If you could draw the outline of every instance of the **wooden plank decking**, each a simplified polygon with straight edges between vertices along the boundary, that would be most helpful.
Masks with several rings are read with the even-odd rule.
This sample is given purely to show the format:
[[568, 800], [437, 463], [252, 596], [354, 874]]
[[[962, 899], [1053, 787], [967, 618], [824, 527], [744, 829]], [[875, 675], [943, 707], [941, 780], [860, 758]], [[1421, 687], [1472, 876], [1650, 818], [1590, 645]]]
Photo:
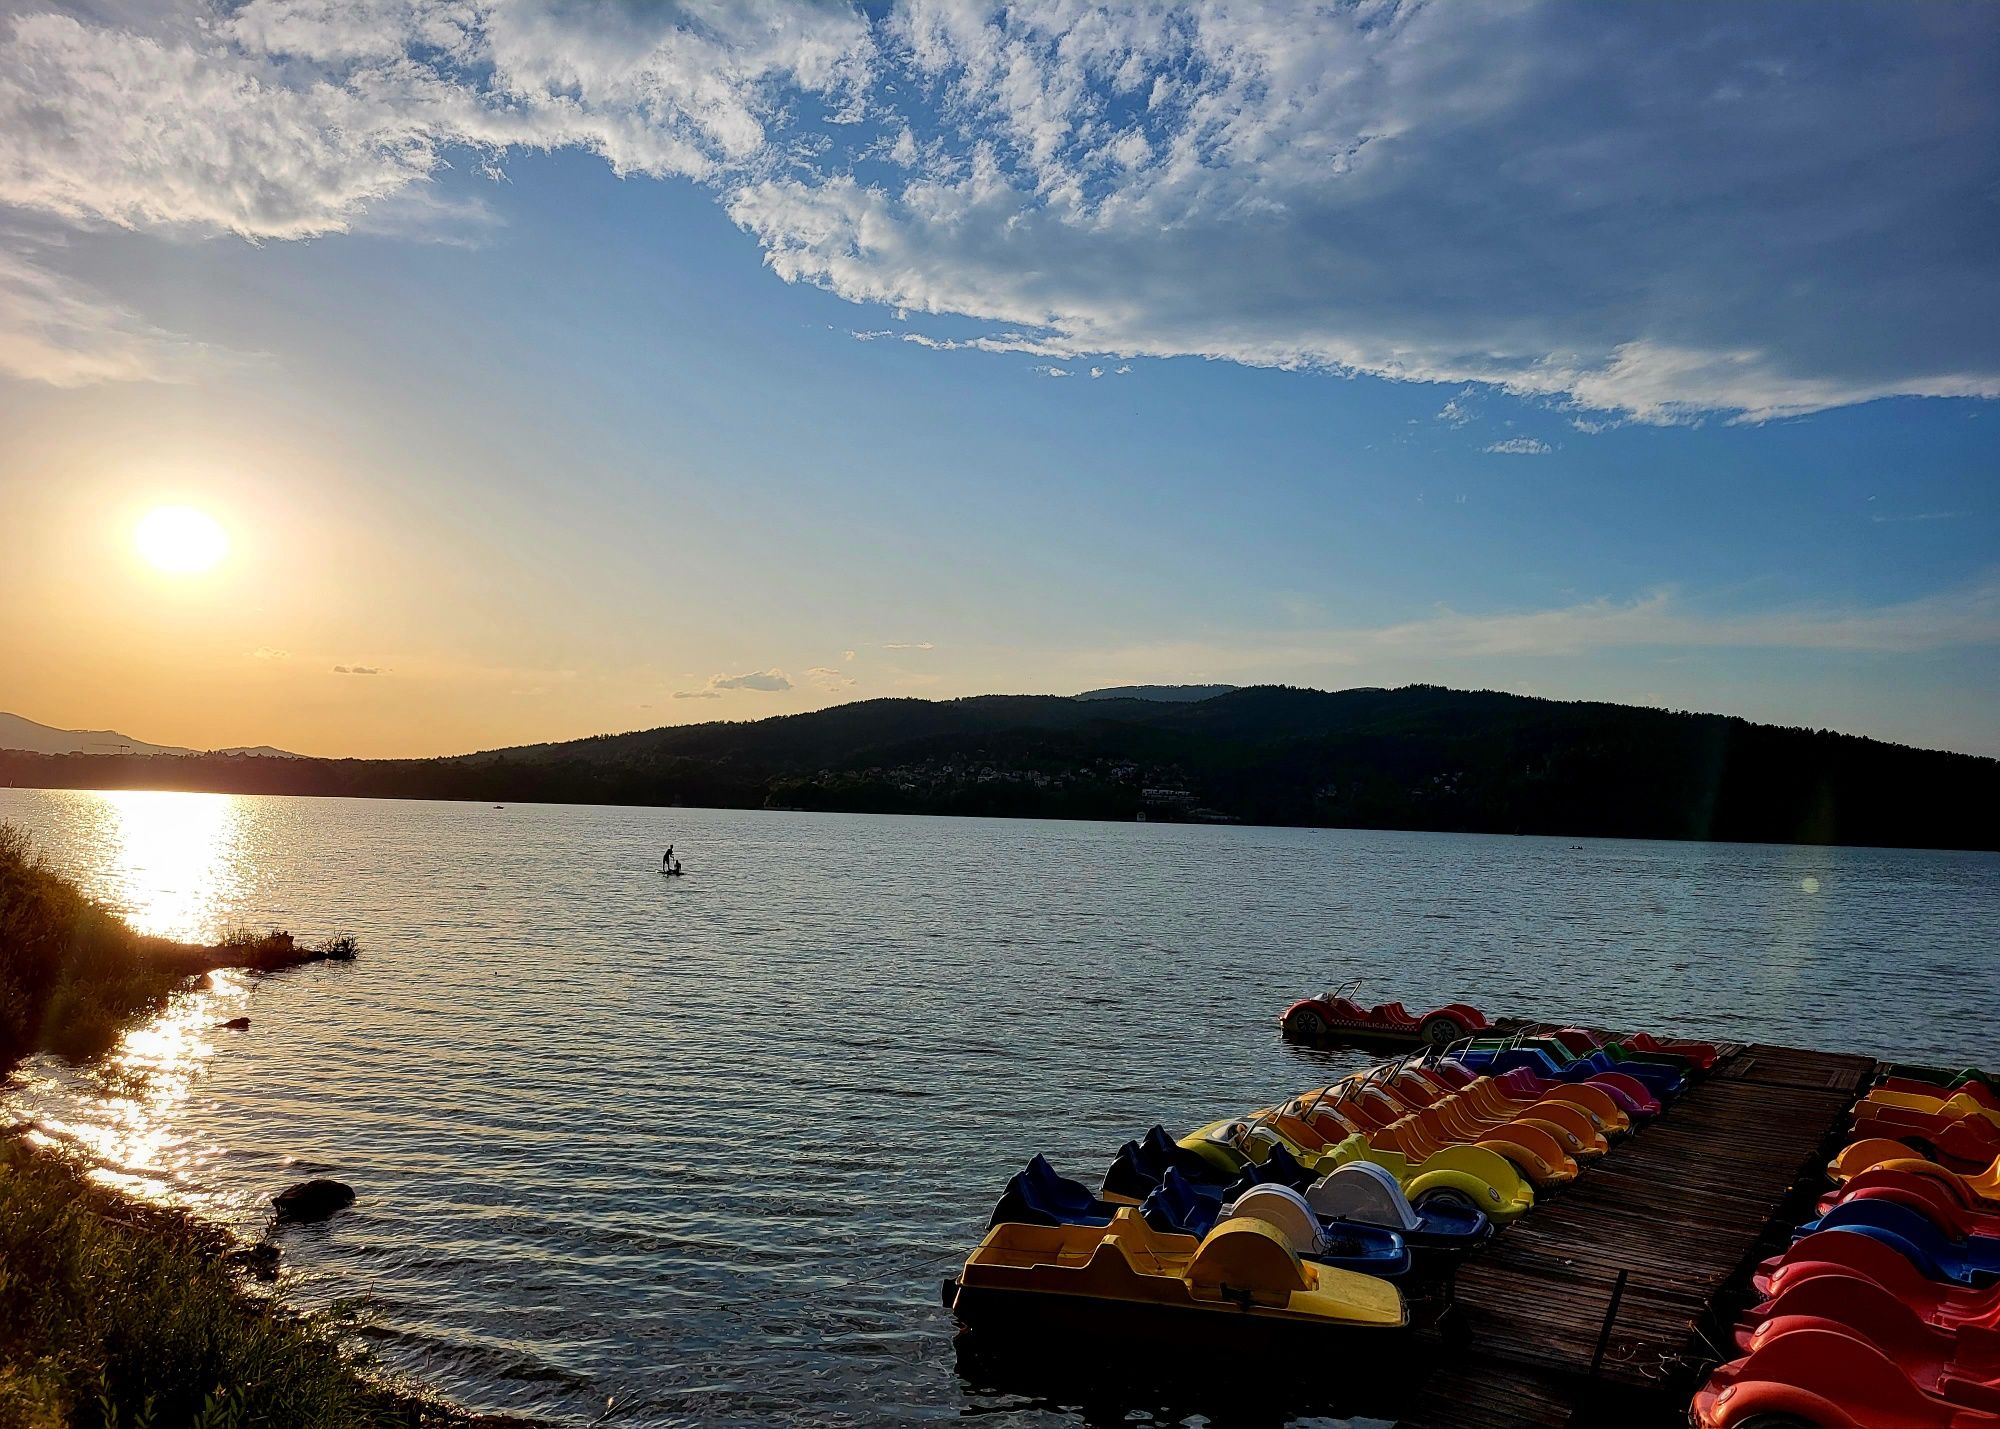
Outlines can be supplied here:
[[[1577, 1181], [1500, 1235], [1457, 1275], [1455, 1324], [1433, 1349], [1419, 1396], [1399, 1424], [1401, 1429], [1547, 1429], [1684, 1424], [1697, 1326], [1717, 1295], [1757, 1249], [1782, 1201], [1811, 1169], [1875, 1067], [1870, 1059], [1753, 1045], [1739, 1051], [1649, 1127], [1586, 1169]], [[1595, 1378], [1590, 1370], [1620, 1270], [1628, 1277]]]

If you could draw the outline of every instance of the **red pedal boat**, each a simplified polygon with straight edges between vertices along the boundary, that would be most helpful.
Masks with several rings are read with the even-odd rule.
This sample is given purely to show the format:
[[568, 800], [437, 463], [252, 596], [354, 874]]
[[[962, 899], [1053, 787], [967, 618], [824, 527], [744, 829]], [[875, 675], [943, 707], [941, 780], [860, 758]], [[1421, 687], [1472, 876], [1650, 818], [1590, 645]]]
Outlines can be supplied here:
[[1398, 1001], [1364, 1009], [1349, 996], [1360, 984], [1351, 981], [1323, 995], [1294, 1002], [1279, 1020], [1285, 1039], [1310, 1044], [1347, 1041], [1444, 1046], [1489, 1030], [1492, 1026], [1479, 1010], [1464, 1003], [1451, 1003], [1422, 1014], [1413, 1014]]

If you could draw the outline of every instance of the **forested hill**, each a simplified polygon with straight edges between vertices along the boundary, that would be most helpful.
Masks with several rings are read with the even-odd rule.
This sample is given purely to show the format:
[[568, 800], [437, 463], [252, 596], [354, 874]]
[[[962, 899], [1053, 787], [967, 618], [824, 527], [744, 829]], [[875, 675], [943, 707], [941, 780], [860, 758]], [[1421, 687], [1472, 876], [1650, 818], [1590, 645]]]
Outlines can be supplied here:
[[1999, 847], [2000, 761], [1718, 716], [1425, 687], [1324, 692], [1267, 685], [1196, 700], [990, 696], [951, 701], [875, 700], [752, 722], [691, 725], [423, 761], [271, 760], [226, 756], [0, 755], [0, 783], [57, 787], [139, 787], [378, 797], [802, 808], [889, 812], [1105, 818], [1225, 819], [1267, 823], [1525, 833], [1985, 848]]

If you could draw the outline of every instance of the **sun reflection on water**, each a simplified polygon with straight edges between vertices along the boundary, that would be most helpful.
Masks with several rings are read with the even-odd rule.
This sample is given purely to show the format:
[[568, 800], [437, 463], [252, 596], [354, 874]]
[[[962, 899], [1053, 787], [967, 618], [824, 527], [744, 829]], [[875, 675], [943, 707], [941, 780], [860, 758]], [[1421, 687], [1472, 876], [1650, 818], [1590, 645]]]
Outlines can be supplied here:
[[[113, 1050], [93, 1067], [72, 1067], [50, 1056], [36, 1057], [9, 1082], [0, 1111], [33, 1124], [35, 1139], [72, 1148], [88, 1159], [94, 1178], [133, 1195], [185, 1204], [202, 1202], [200, 1165], [215, 1152], [190, 1136], [183, 1111], [213, 1054], [217, 1024], [248, 1006], [250, 976], [225, 969], [173, 999], [158, 1016], [127, 1032]], [[220, 938], [247, 893], [242, 805], [232, 796], [158, 791], [112, 791], [93, 795], [86, 887], [141, 932], [197, 943]]]
[[126, 1033], [114, 1050], [94, 1067], [77, 1069], [48, 1056], [34, 1058], [9, 1085], [6, 1111], [34, 1125], [33, 1139], [72, 1148], [87, 1157], [93, 1177], [122, 1191], [150, 1199], [192, 1204], [202, 1201], [200, 1167], [210, 1153], [186, 1132], [182, 1112], [214, 1051], [215, 1028], [249, 1002], [250, 974], [225, 969], [212, 974], [207, 985], [177, 996], [157, 1018]]
[[110, 817], [104, 830], [105, 856], [98, 865], [110, 881], [106, 897], [141, 932], [195, 941], [214, 939], [223, 931], [229, 911], [239, 902], [244, 883], [239, 846], [243, 834], [240, 801], [228, 795], [152, 791], [116, 791], [101, 795]]

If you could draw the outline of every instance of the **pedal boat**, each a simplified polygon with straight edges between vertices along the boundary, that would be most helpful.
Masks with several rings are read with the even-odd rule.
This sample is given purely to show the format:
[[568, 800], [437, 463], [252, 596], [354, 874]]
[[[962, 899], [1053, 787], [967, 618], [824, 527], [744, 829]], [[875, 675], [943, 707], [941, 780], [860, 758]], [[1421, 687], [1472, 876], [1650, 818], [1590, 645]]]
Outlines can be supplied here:
[[1609, 1138], [1629, 1129], [1629, 1118], [1606, 1093], [1587, 1084], [1559, 1084], [1561, 1089], [1521, 1104], [1506, 1096], [1492, 1079], [1482, 1077], [1462, 1087], [1445, 1085], [1419, 1067], [1406, 1066], [1385, 1075], [1380, 1082], [1414, 1109], [1430, 1106], [1460, 1109], [1467, 1120], [1490, 1127], [1507, 1125], [1525, 1118], [1553, 1122], [1565, 1132], [1564, 1149], [1579, 1159], [1594, 1158], [1608, 1149]]
[[[1179, 1147], [1207, 1159], [1215, 1174], [1243, 1173], [1249, 1168], [1278, 1161], [1307, 1170], [1305, 1185], [1344, 1164], [1361, 1161], [1379, 1165], [1395, 1178], [1413, 1204], [1425, 1204], [1432, 1196], [1450, 1193], [1502, 1226], [1534, 1207], [1534, 1193], [1529, 1182], [1509, 1159], [1483, 1146], [1449, 1146], [1415, 1158], [1359, 1132], [1341, 1129], [1337, 1142], [1321, 1132], [1318, 1120], [1296, 1127], [1281, 1113], [1213, 1123], [1180, 1140]], [[1288, 1132], [1304, 1139], [1294, 1142]]]
[[1944, 1166], [1960, 1172], [1976, 1174], [2000, 1161], [2000, 1127], [1987, 1117], [1983, 1109], [1966, 1097], [1956, 1097], [1933, 1111], [1863, 1098], [1855, 1107], [1851, 1129], [1855, 1139], [1887, 1138], [1901, 1141]]
[[1828, 1331], [1846, 1336], [1885, 1356], [1921, 1392], [1957, 1407], [2000, 1413], [2000, 1336], [1959, 1334], [1921, 1324], [1892, 1299], [1885, 1308], [1875, 1301], [1868, 1310], [1852, 1305], [1839, 1306], [1842, 1314], [1867, 1321], [1860, 1327], [1846, 1319], [1796, 1311], [1766, 1319], [1748, 1332], [1745, 1353], [1751, 1355], [1785, 1335], [1808, 1331]]
[[1973, 1290], [1928, 1278], [1896, 1249], [1871, 1237], [1833, 1230], [1798, 1240], [1782, 1256], [1766, 1261], [1758, 1268], [1753, 1284], [1768, 1300], [1745, 1314], [1752, 1320], [1809, 1285], [1823, 1279], [1839, 1282], [1843, 1290], [1852, 1290], [1857, 1282], [1892, 1296], [1925, 1323], [1952, 1329], [2000, 1331], [2000, 1289]]
[[1317, 1094], [1297, 1100], [1304, 1118], [1329, 1131], [1336, 1128], [1364, 1133], [1373, 1145], [1395, 1150], [1419, 1162], [1451, 1145], [1476, 1145], [1504, 1157], [1539, 1190], [1574, 1180], [1580, 1168], [1569, 1146], [1583, 1144], [1575, 1123], [1589, 1121], [1572, 1109], [1523, 1117], [1497, 1127], [1483, 1124], [1449, 1103], [1418, 1108], [1379, 1087], [1349, 1084], [1327, 1089], [1333, 1096]]
[[1829, 1163], [1828, 1174], [1837, 1186], [1870, 1169], [1892, 1169], [1932, 1178], [1949, 1187], [1960, 1200], [1968, 1205], [2000, 1206], [2000, 1158], [1978, 1171], [1961, 1172], [1918, 1154], [1915, 1148], [1902, 1140], [1883, 1137], [1868, 1137], [1851, 1143]]
[[977, 1331], [1022, 1334], [1072, 1345], [1109, 1340], [1181, 1344], [1210, 1353], [1270, 1354], [1278, 1344], [1326, 1344], [1326, 1337], [1352, 1334], [1385, 1344], [1410, 1323], [1401, 1293], [1385, 1280], [1306, 1262], [1275, 1225], [1250, 1217], [1231, 1218], [1200, 1239], [1157, 1232], [1133, 1208], [1122, 1207], [1105, 1226], [994, 1225], [944, 1290], [945, 1304], [961, 1322]]
[[1927, 1081], [1906, 1070], [1884, 1077], [1875, 1084], [1874, 1091], [1914, 1095], [1943, 1100], [1963, 1094], [1989, 1111], [2000, 1112], [2000, 1094], [1991, 1083], [1980, 1079], [1970, 1070], [1960, 1073], [1957, 1078], [1947, 1083]]
[[1259, 1147], [1257, 1155], [1220, 1157], [1179, 1145], [1163, 1128], [1155, 1124], [1140, 1139], [1123, 1144], [1104, 1178], [1099, 1195], [1104, 1201], [1138, 1206], [1160, 1183], [1168, 1170], [1177, 1170], [1201, 1196], [1218, 1201], [1230, 1199], [1257, 1183], [1274, 1182], [1302, 1188], [1312, 1183], [1321, 1172], [1302, 1165], [1285, 1145], [1273, 1138]]
[[1523, 1068], [1546, 1080], [1580, 1083], [1611, 1072], [1642, 1082], [1650, 1093], [1663, 1102], [1679, 1094], [1685, 1088], [1685, 1075], [1674, 1067], [1632, 1058], [1620, 1060], [1601, 1049], [1584, 1058], [1571, 1055], [1561, 1044], [1550, 1040], [1524, 1042], [1514, 1039], [1495, 1042], [1475, 1042], [1455, 1055], [1470, 1068], [1492, 1075]]
[[[1774, 1336], [1749, 1356], [1720, 1366], [1696, 1395], [1689, 1414], [1695, 1429], [1749, 1429], [1753, 1426], [1808, 1426], [1812, 1429], [2000, 1429], [2000, 1395], [1990, 1407], [1968, 1403], [1956, 1392], [1950, 1398], [1927, 1393], [1882, 1350], [1851, 1334], [1815, 1325]], [[1991, 1391], [1980, 1390], [1971, 1397], [1983, 1400]]]
[[1800, 1228], [1803, 1235], [1836, 1230], [1856, 1232], [1884, 1242], [1901, 1253], [1929, 1278], [1973, 1288], [1983, 1288], [2000, 1282], [2000, 1239], [1986, 1234], [1955, 1238], [1922, 1210], [1906, 1204], [1874, 1199], [1860, 1199], [1839, 1204], [1821, 1218]]
[[1585, 1135], [1596, 1136], [1586, 1116], [1569, 1109], [1559, 1112], [1537, 1106], [1533, 1113], [1502, 1122], [1490, 1121], [1456, 1100], [1439, 1099], [1428, 1105], [1377, 1084], [1355, 1081], [1337, 1085], [1306, 1099], [1301, 1108], [1310, 1117], [1323, 1109], [1334, 1118], [1374, 1135], [1410, 1119], [1420, 1119], [1438, 1144], [1484, 1144], [1519, 1164], [1529, 1176], [1562, 1179], [1557, 1167], [1585, 1152]]
[[1360, 1131], [1359, 1125], [1315, 1104], [1320, 1098], [1304, 1097], [1257, 1114], [1252, 1124], [1318, 1156], [1315, 1166], [1322, 1170], [1359, 1163], [1378, 1167], [1394, 1179], [1412, 1205], [1420, 1208], [1444, 1199], [1466, 1210], [1476, 1210], [1498, 1224], [1505, 1224], [1534, 1206], [1533, 1186], [1513, 1160], [1484, 1144], [1449, 1146], [1415, 1160]]
[[1954, 1092], [1949, 1095], [1938, 1095], [1931, 1092], [1900, 1090], [1878, 1085], [1870, 1090], [1862, 1099], [1862, 1104], [1903, 1110], [1944, 1120], [1955, 1120], [1980, 1117], [1996, 1127], [2000, 1127], [2000, 1109], [1967, 1091]]
[[[1734, 1338], [1740, 1353], [1750, 1353], [1783, 1328], [1796, 1328], [1800, 1319], [1838, 1324], [1884, 1348], [1898, 1364], [1908, 1369], [1917, 1360], [1932, 1358], [1943, 1361], [1961, 1358], [1966, 1372], [1978, 1378], [2000, 1374], [2000, 1333], [1973, 1320], [1942, 1323], [1925, 1318], [1921, 1311], [1886, 1287], [1860, 1277], [1828, 1274], [1799, 1280], [1778, 1297], [1746, 1312], [1735, 1327]], [[1782, 1322], [1784, 1327], [1774, 1332], [1763, 1327]]]
[[1894, 1202], [1921, 1211], [1955, 1240], [1971, 1236], [2000, 1236], [2000, 1208], [1968, 1203], [1947, 1181], [1910, 1172], [1876, 1167], [1851, 1178], [1844, 1186], [1822, 1198], [1818, 1208], [1822, 1216], [1838, 1205], [1862, 1199]]
[[1700, 1072], [1708, 1072], [1719, 1058], [1720, 1050], [1715, 1044], [1686, 1039], [1660, 1039], [1646, 1032], [1606, 1036], [1573, 1025], [1545, 1035], [1576, 1055], [1588, 1055], [1592, 1050], [1601, 1049], [1620, 1059], [1633, 1057], [1659, 1061]]
[[1432, 1196], [1420, 1207], [1412, 1202], [1390, 1171], [1366, 1161], [1341, 1164], [1305, 1191], [1305, 1202], [1324, 1223], [1346, 1223], [1390, 1229], [1400, 1233], [1413, 1255], [1458, 1258], [1484, 1245], [1494, 1233], [1491, 1219], [1457, 1194]]
[[1360, 1044], [1422, 1044], [1441, 1047], [1488, 1030], [1491, 1024], [1481, 1011], [1464, 1003], [1448, 1004], [1420, 1014], [1411, 1013], [1400, 1001], [1364, 1008], [1347, 996], [1358, 988], [1358, 982], [1350, 982], [1316, 997], [1303, 998], [1289, 1006], [1280, 1018], [1281, 1033], [1287, 1040], [1311, 1044], [1330, 1041]]
[[[1234, 1216], [1256, 1216], [1284, 1226], [1301, 1255], [1318, 1263], [1392, 1279], [1408, 1275], [1414, 1263], [1407, 1243], [1395, 1228], [1370, 1225], [1319, 1222], [1299, 1192], [1276, 1184], [1249, 1185], [1226, 1203], [1200, 1194], [1180, 1172], [1169, 1167], [1161, 1181], [1138, 1207], [1139, 1214], [1156, 1232], [1200, 1237]], [[988, 1224], [1047, 1224], [1108, 1225], [1121, 1207], [1092, 1196], [1084, 1185], [1063, 1177], [1039, 1154], [1007, 1184]]]

